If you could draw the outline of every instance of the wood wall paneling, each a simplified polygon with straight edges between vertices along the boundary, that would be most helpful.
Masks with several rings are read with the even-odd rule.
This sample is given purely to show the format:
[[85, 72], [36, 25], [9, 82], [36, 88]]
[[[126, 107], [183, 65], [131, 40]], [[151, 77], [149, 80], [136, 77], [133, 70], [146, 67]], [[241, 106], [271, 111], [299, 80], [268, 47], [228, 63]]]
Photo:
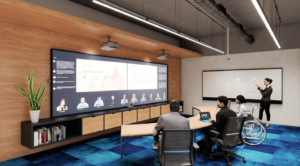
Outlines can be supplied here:
[[110, 129], [112, 128], [121, 126], [121, 114], [122, 114], [120, 111], [119, 113], [111, 114], [106, 114], [105, 117], [105, 129]]
[[103, 115], [100, 115], [100, 116], [84, 118], [82, 118], [82, 135], [88, 134], [96, 132], [103, 130]]
[[[0, 162], [64, 145], [98, 136], [103, 133], [93, 134], [80, 138], [51, 145], [31, 150], [21, 145], [21, 121], [29, 121], [30, 119], [28, 104], [28, 100], [20, 95], [20, 90], [13, 84], [15, 82], [27, 88], [27, 77], [33, 70], [34, 74], [34, 89], [37, 89], [38, 85], [41, 80], [47, 88], [43, 97], [48, 97], [41, 109], [40, 119], [46, 118], [50, 118], [50, 84], [46, 82], [50, 77], [50, 49], [58, 49], [77, 52], [121, 58], [150, 62], [167, 64], [169, 69], [168, 100], [174, 99], [181, 100], [181, 57], [199, 57], [203, 55], [150, 39], [106, 26], [72, 16], [28, 3], [20, 0], [0, 0], [0, 60], [1, 64], [0, 71], [0, 77], [6, 79], [0, 79], [0, 101], [7, 104], [2, 105], [0, 117]], [[111, 52], [99, 50], [99, 45], [107, 40], [108, 35], [112, 36], [112, 39], [120, 44], [120, 48]], [[105, 129], [116, 127], [121, 125], [121, 114], [105, 115]], [[162, 48], [172, 55], [170, 59], [163, 61], [157, 60], [157, 55], [161, 53]], [[149, 117], [149, 113], [141, 114], [139, 119], [146, 119], [142, 116]], [[129, 119], [125, 119], [124, 123], [129, 123]]]
[[160, 115], [160, 106], [155, 106], [157, 107], [151, 107], [150, 109], [151, 113], [149, 114], [151, 114], [151, 118], [159, 117]]
[[161, 113], [162, 115], [167, 114], [168, 114], [172, 111], [170, 111], [170, 107], [168, 103], [167, 105], [162, 105], [161, 108]]
[[146, 109], [138, 109], [138, 121], [143, 121], [149, 119], [149, 113], [150, 109], [148, 108], [144, 108]]
[[137, 110], [130, 110], [132, 111], [127, 111], [123, 112], [123, 125], [129, 124], [137, 122]]

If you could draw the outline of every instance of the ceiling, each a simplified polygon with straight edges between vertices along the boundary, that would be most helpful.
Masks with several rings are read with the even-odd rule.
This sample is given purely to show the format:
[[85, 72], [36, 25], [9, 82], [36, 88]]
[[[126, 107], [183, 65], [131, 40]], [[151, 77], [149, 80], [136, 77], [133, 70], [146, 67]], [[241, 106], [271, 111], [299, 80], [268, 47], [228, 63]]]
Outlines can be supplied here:
[[[206, 36], [210, 36], [213, 34], [221, 34], [226, 31], [217, 24], [212, 22], [211, 19], [201, 12], [200, 12], [193, 6], [185, 0], [109, 0], [111, 2], [154, 20], [179, 31], [196, 38], [200, 38]], [[265, 28], [264, 25], [250, 0], [214, 0], [218, 3], [221, 3], [225, 7], [227, 12], [236, 22], [241, 23], [246, 31], [249, 30], [261, 28]], [[300, 0], [278, 0], [276, 1], [282, 21], [282, 25], [287, 24], [300, 23]], [[100, 7], [99, 5], [92, 3], [92, 0], [70, 0], [97, 10], [104, 12], [141, 25], [142, 24], [136, 21], [106, 9]], [[279, 25], [278, 24], [278, 19], [276, 24], [276, 13], [273, 0], [260, 0], [260, 2], [264, 7], [265, 12], [272, 25]], [[190, 2], [201, 9], [193, 0], [187, 0]], [[146, 25], [142, 25], [155, 30], [160, 31]], [[201, 10], [207, 14], [203, 9]]]

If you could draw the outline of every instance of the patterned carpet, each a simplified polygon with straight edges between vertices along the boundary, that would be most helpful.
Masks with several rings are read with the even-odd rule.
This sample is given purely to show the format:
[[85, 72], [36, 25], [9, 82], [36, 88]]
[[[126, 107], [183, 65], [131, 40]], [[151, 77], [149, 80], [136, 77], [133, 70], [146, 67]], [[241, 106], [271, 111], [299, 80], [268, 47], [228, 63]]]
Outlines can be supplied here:
[[[120, 133], [118, 132], [112, 134], [95, 138], [78, 143], [36, 154], [10, 160], [0, 163], [0, 166], [31, 166], [35, 165], [42, 166], [92, 166], [96, 165], [103, 166], [120, 166]], [[234, 148], [236, 153], [246, 158], [247, 162], [248, 163], [244, 164], [240, 158], [230, 158], [232, 165], [239, 165], [246, 166], [246, 165], [263, 166], [276, 165], [285, 166], [300, 165], [300, 127], [294, 127], [278, 125], [271, 125], [267, 130], [268, 135], [266, 141], [262, 144], [258, 146], [251, 146], [245, 145]], [[149, 136], [145, 137], [123, 138], [123, 166], [158, 166], [154, 161], [154, 151], [152, 150], [153, 136]], [[198, 166], [202, 165], [217, 166], [226, 165], [225, 159], [209, 160], [207, 156], [199, 152], [198, 153], [197, 161], [194, 165]], [[204, 134], [202, 130], [197, 130], [197, 141], [204, 140]]]

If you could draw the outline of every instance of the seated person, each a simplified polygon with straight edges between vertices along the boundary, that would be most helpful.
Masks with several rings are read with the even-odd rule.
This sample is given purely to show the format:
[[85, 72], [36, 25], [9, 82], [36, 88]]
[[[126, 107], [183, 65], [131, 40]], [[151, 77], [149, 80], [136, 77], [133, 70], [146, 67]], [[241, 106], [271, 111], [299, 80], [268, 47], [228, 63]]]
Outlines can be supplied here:
[[103, 101], [102, 99], [101, 101], [101, 97], [98, 97], [94, 104], [94, 107], [101, 108], [99, 107], [104, 106]]
[[[216, 122], [210, 120], [213, 125], [213, 126], [217, 128], [216, 130], [222, 134], [218, 137], [222, 139], [222, 135], [223, 132], [227, 122], [227, 119], [231, 117], [237, 117], [236, 113], [227, 107], [228, 101], [227, 97], [225, 96], [219, 96], [218, 98], [218, 102], [217, 107], [222, 109], [216, 114]], [[203, 153], [210, 154], [212, 153], [212, 145], [210, 137], [215, 137], [215, 132], [214, 134], [213, 130], [209, 130], [205, 132], [206, 146], [206, 151]]]
[[88, 103], [85, 102], [85, 98], [83, 96], [81, 99], [81, 103], [78, 104], [77, 109], [81, 110], [82, 109], [89, 108], [89, 107]]
[[178, 111], [179, 111], [180, 102], [176, 100], [172, 100], [170, 103], [170, 107], [171, 113], [163, 115], [161, 115], [153, 131], [153, 133], [154, 139], [156, 144], [158, 144], [158, 151], [160, 159], [161, 157], [161, 150], [162, 142], [163, 141], [159, 140], [159, 132], [165, 129], [190, 129], [190, 127], [189, 120], [186, 118], [180, 115]]
[[161, 96], [160, 98], [159, 93], [157, 93], [157, 98], [156, 96], [155, 100], [161, 100]]
[[57, 108], [57, 111], [61, 111], [68, 110], [68, 106], [67, 108], [65, 99], [61, 99], [60, 104]]
[[247, 114], [242, 114], [247, 112], [246, 109], [245, 105], [242, 103], [246, 103], [246, 98], [245, 100], [244, 96], [240, 95], [236, 97], [236, 101], [235, 101], [238, 105], [239, 103], [238, 109], [237, 113], [236, 111], [237, 117], [243, 116], [247, 116]]
[[135, 94], [133, 94], [132, 97], [131, 102], [133, 103], [137, 103], [138, 101]]
[[128, 99], [127, 99], [125, 94], [124, 93], [123, 98], [121, 101], [122, 106], [123, 105], [127, 105], [128, 103]]
[[142, 97], [140, 100], [140, 102], [146, 102], [145, 94], [143, 92]]

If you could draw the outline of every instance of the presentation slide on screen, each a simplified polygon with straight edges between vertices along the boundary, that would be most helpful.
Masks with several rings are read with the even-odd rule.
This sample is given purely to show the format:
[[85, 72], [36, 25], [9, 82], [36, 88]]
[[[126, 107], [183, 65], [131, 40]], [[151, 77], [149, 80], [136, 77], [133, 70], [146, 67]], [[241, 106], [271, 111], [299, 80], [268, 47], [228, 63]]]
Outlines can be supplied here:
[[168, 101], [168, 66], [163, 64], [159, 64], [122, 59], [100, 56], [78, 53], [56, 50], [52, 50], [52, 97], [52, 117], [74, 114], [125, 107], [131, 102], [135, 105], [141, 105], [159, 102]]
[[125, 63], [112, 62], [91, 60], [77, 59], [76, 62], [77, 67], [76, 68], [76, 91], [79, 92], [91, 92], [102, 91], [123, 90], [127, 90], [127, 64]]
[[148, 89], [157, 89], [157, 66], [138, 65], [134, 64], [128, 64], [128, 88], [129, 90]]

